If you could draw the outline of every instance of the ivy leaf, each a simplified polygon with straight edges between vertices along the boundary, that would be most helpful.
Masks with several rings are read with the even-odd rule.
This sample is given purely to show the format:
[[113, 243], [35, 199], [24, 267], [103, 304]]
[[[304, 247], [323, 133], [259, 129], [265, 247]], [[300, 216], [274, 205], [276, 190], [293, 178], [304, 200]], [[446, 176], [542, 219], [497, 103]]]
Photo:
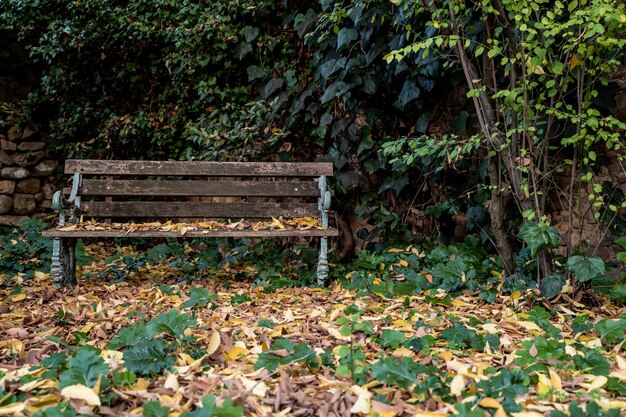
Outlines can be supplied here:
[[251, 42], [257, 37], [259, 33], [259, 29], [255, 27], [250, 26], [246, 26], [244, 29], [244, 35], [246, 43], [250, 43]]
[[261, 95], [262, 95], [264, 99], [268, 99], [274, 92], [282, 87], [285, 82], [285, 80], [281, 78], [271, 78], [273, 79], [269, 80], [267, 84], [261, 88]]
[[78, 384], [93, 388], [98, 380], [108, 372], [108, 366], [99, 354], [99, 350], [89, 347], [81, 347], [72, 358], [69, 362], [68, 369], [60, 374], [60, 386], [62, 388]]
[[523, 239], [530, 249], [531, 256], [536, 257], [540, 250], [548, 248], [556, 248], [560, 245], [561, 239], [559, 233], [555, 228], [544, 223], [530, 222], [526, 222], [520, 229], [518, 236]]
[[546, 277], [541, 281], [540, 288], [542, 294], [545, 298], [550, 299], [556, 297], [561, 291], [566, 282], [564, 274], [557, 273]]
[[173, 350], [173, 346], [169, 344], [163, 339], [157, 338], [147, 340], [136, 346], [134, 346], [125, 351], [123, 355], [124, 365], [128, 370], [134, 372], [139, 375], [147, 375], [153, 373], [158, 373], [169, 368], [174, 364], [175, 358], [169, 354]]
[[248, 81], [252, 81], [256, 79], [265, 77], [267, 74], [267, 72], [261, 68], [255, 65], [250, 65], [252, 66], [248, 66], [246, 70], [248, 75]]
[[341, 49], [345, 45], [350, 43], [358, 38], [358, 33], [356, 29], [350, 28], [343, 28], [338, 32], [337, 43], [337, 50]]
[[615, 320], [603, 319], [595, 326], [596, 330], [600, 333], [600, 337], [610, 343], [612, 343], [622, 339], [624, 339], [626, 331], [626, 320], [621, 318]]
[[401, 92], [399, 98], [400, 103], [402, 107], [403, 107], [412, 100], [417, 99], [420, 95], [420, 91], [418, 87], [410, 80], [406, 80], [404, 84]]
[[566, 269], [572, 271], [578, 280], [578, 281], [583, 282], [589, 281], [602, 275], [605, 273], [605, 266], [604, 262], [601, 258], [593, 256], [586, 256], [576, 255], [571, 257], [567, 260]]

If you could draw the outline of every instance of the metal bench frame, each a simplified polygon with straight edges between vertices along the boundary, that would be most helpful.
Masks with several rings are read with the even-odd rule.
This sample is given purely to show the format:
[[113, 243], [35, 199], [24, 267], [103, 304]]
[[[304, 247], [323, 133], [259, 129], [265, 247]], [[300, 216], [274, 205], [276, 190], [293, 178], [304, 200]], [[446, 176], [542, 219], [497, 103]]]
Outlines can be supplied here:
[[[66, 160], [65, 173], [72, 175], [71, 186], [58, 191], [53, 196], [52, 206], [59, 216], [58, 223], [60, 228], [78, 221], [82, 215], [108, 219], [117, 217], [132, 218], [132, 207], [141, 208], [139, 217], [171, 219], [176, 218], [218, 218], [209, 211], [204, 212], [204, 207], [228, 214], [230, 208], [235, 208], [234, 212], [243, 216], [232, 216], [238, 218], [277, 217], [283, 214], [312, 213], [313, 206], [322, 225], [322, 229], [290, 230], [230, 230], [190, 231], [184, 237], [320, 237], [320, 245], [317, 268], [317, 283], [323, 286], [329, 274], [328, 257], [328, 237], [338, 236], [338, 230], [329, 226], [329, 213], [332, 197], [326, 177], [332, 176], [332, 163], [296, 163], [228, 162], [132, 161]], [[58, 229], [45, 230], [42, 235], [53, 238], [51, 277], [55, 286], [77, 286], [75, 258], [75, 246], [78, 238], [131, 237], [181, 237], [179, 233], [154, 230], [129, 232], [110, 230], [106, 231], [77, 229], [68, 230]], [[188, 196], [203, 197], [217, 197], [226, 194], [243, 198], [268, 196], [273, 188], [283, 197], [297, 197], [310, 198], [317, 194], [317, 206], [286, 201], [275, 203], [216, 203], [196, 204], [184, 201]], [[167, 202], [113, 202], [113, 196], [132, 197], [132, 189], [144, 196], [181, 198], [171, 205]], [[109, 178], [129, 176], [142, 179], [102, 181], [97, 179], [85, 186], [85, 175]], [[173, 176], [213, 178], [218, 180], [205, 182], [168, 179]], [[279, 181], [267, 188], [268, 182], [256, 180], [261, 179], [293, 178], [293, 182]], [[252, 181], [229, 181], [220, 185], [220, 177], [237, 177]], [[105, 197], [105, 202], [82, 201], [90, 196]], [[143, 179], [149, 176], [169, 178], [160, 182]], [[160, 211], [158, 207], [167, 207], [174, 214], [170, 216]], [[312, 187], [309, 178], [316, 182], [316, 191]], [[211, 184], [216, 185], [219, 191], [212, 190]], [[184, 186], [195, 189], [187, 193]], [[115, 188], [115, 184], [121, 184], [125, 187]]]

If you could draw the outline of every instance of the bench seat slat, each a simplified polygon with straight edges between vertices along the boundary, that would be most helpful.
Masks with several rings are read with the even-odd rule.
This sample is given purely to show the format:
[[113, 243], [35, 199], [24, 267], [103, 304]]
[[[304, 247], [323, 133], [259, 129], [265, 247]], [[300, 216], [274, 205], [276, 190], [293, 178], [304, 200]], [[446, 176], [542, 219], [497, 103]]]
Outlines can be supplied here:
[[186, 202], [85, 202], [81, 204], [81, 213], [85, 216], [111, 218], [123, 217], [128, 218], [212, 218], [268, 218], [281, 216], [286, 218], [307, 217], [317, 217], [319, 213], [316, 203], [291, 203], [287, 204], [262, 202], [256, 203], [249, 202], [233, 203], [216, 203], [208, 202], [204, 203]]
[[276, 177], [284, 176], [297, 177], [317, 177], [322, 175], [333, 176], [333, 164], [329, 162], [281, 162], [277, 163], [269, 162], [217, 162], [195, 161], [143, 161], [121, 160], [65, 160], [65, 174], [79, 173], [92, 175], [151, 175], [194, 176], [250, 176], [261, 177], [265, 176]]
[[[254, 196], [287, 197], [314, 197], [319, 196], [319, 189], [316, 183], [312, 181], [207, 181], [181, 180], [122, 180], [84, 179], [78, 191], [79, 195], [86, 196], [208, 196], [235, 197]], [[69, 195], [71, 188], [64, 188], [64, 194]]]
[[69, 231], [57, 230], [47, 230], [43, 232], [43, 236], [55, 238], [107, 238], [130, 237], [136, 238], [143, 237], [159, 238], [204, 237], [210, 238], [221, 237], [231, 237], [235, 238], [252, 237], [329, 237], [338, 236], [338, 230], [334, 228], [326, 229], [311, 229], [301, 230], [297, 229], [275, 230], [261, 230], [257, 231], [251, 230], [189, 230], [182, 235], [176, 231], [163, 231], [155, 230], [135, 231], [129, 232], [122, 230], [92, 231], [90, 230], [73, 230]]

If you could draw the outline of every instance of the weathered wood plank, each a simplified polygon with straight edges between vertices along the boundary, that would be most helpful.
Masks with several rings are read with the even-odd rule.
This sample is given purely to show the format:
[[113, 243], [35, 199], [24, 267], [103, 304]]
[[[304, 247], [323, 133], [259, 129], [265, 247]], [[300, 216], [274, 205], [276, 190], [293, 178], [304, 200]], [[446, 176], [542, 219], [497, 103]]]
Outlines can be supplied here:
[[57, 238], [107, 238], [130, 237], [134, 238], [145, 237], [163, 238], [198, 237], [205, 237], [209, 238], [222, 237], [231, 237], [235, 238], [252, 237], [331, 237], [338, 236], [338, 230], [334, 228], [327, 229], [287, 230], [262, 230], [256, 231], [248, 229], [244, 230], [189, 230], [183, 235], [175, 231], [164, 231], [152, 230], [127, 232], [123, 230], [94, 231], [84, 230], [78, 230], [64, 231], [52, 229], [42, 232], [43, 236]]
[[[79, 190], [79, 195], [86, 196], [189, 196], [216, 196], [227, 197], [236, 196], [240, 197], [249, 196], [294, 197], [314, 197], [319, 196], [319, 187], [314, 181], [234, 181], [227, 180], [213, 181], [171, 180], [116, 180], [84, 179]], [[69, 195], [71, 188], [64, 188], [64, 194]]]
[[315, 177], [323, 175], [328, 176], [333, 176], [333, 164], [329, 162], [216, 162], [194, 161], [142, 161], [120, 160], [65, 160], [65, 174], [72, 174], [77, 172], [85, 174], [104, 175], [152, 175], [195, 176], [288, 176]]
[[315, 217], [320, 214], [316, 203], [291, 203], [287, 204], [262, 202], [258, 203], [249, 203], [245, 202], [235, 203], [216, 203], [208, 202], [204, 203], [188, 202], [114, 202], [82, 202], [80, 211], [86, 216], [112, 218], [147, 218], [245, 218], [268, 218], [281, 216], [286, 218], [307, 217]]

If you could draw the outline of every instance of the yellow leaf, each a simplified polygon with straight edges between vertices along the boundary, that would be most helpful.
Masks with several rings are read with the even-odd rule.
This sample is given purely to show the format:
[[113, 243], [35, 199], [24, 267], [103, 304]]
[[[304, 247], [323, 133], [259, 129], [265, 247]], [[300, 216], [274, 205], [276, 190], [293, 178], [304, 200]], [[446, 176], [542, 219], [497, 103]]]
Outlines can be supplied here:
[[611, 372], [610, 376], [616, 378], [620, 379], [622, 381], [626, 381], [626, 369], [622, 369], [615, 371]]
[[594, 389], [598, 389], [605, 385], [608, 381], [607, 377], [605, 376], [598, 376], [593, 379], [593, 380], [589, 385], [590, 390]]
[[454, 356], [454, 354], [450, 351], [443, 351], [439, 353], [439, 357], [445, 361], [447, 362], [451, 361]]
[[577, 55], [574, 54], [572, 57], [570, 64], [570, 70], [574, 69], [575, 68], [581, 64], [581, 61], [578, 60]]
[[26, 405], [22, 402], [19, 402], [15, 403], [0, 407], [0, 416], [8, 415], [13, 416], [20, 412], [24, 410], [25, 406]]
[[513, 413], [512, 412], [512, 416], [515, 417], [544, 417], [544, 414], [539, 413], [534, 411], [521, 411], [523, 412]]
[[395, 349], [391, 355], [397, 358], [408, 357], [414, 357], [416, 353], [409, 349], [404, 347], [400, 347], [400, 348]]
[[247, 391], [250, 391], [254, 395], [261, 398], [265, 397], [268, 389], [267, 385], [262, 381], [257, 381], [253, 380], [243, 377], [238, 380], [243, 384]]
[[24, 300], [27, 297], [26, 294], [22, 293], [18, 294], [17, 294], [10, 298], [10, 301], [16, 303], [14, 302], [19, 302]]
[[212, 333], [210, 338], [209, 343], [206, 349], [206, 353], [207, 355], [211, 355], [216, 352], [219, 347], [221, 343], [221, 339], [220, 335], [218, 331], [214, 330]]
[[507, 417], [507, 414], [503, 407], [501, 407], [495, 412], [494, 417]]
[[172, 373], [172, 374], [168, 375], [163, 385], [164, 388], [167, 388], [172, 390], [176, 392], [179, 388], [178, 378], [176, 374]]
[[562, 382], [560, 376], [555, 372], [551, 369], [549, 369], [549, 372], [551, 384], [554, 389], [558, 390], [562, 390]]
[[527, 321], [517, 321], [516, 323], [522, 327], [527, 330], [531, 330], [540, 332], [541, 330], [538, 325], [533, 322]]
[[282, 230], [286, 228], [285, 227], [280, 220], [276, 219], [277, 218], [272, 217], [272, 220], [270, 224], [270, 227], [277, 228]]
[[460, 396], [465, 389], [466, 385], [464, 379], [462, 375], [456, 375], [453, 379], [450, 384], [450, 392], [451, 394], [456, 396]]
[[146, 391], [150, 384], [150, 381], [147, 380], [143, 378], [138, 378], [136, 381], [136, 382], [133, 387], [134, 390], [141, 391]]
[[371, 400], [372, 394], [365, 389], [356, 385], [351, 386], [351, 390], [354, 394], [358, 396], [356, 401], [350, 410], [350, 412], [354, 414], [358, 413], [363, 414], [369, 414], [371, 406]]
[[80, 329], [80, 332], [85, 333], [85, 334], [90, 332], [93, 327], [94, 327], [95, 323], [92, 322], [88, 323]]
[[240, 358], [245, 356], [249, 353], [248, 349], [241, 347], [235, 346], [225, 354], [225, 357], [227, 361], [234, 361], [240, 359]]
[[545, 375], [541, 374], [539, 376], [539, 380], [537, 386], [537, 393], [540, 395], [546, 395], [550, 392], [551, 388], [551, 382]]
[[41, 380], [37, 379], [29, 382], [19, 387], [18, 389], [23, 392], [29, 392], [36, 389], [40, 389], [45, 388], [45, 389], [52, 388], [56, 385], [55, 384], [52, 380]]
[[487, 398], [483, 398], [478, 404], [480, 406], [486, 408], [493, 408], [497, 409], [501, 407], [501, 404], [496, 400], [492, 398], [488, 397]]
[[61, 394], [65, 399], [79, 399], [85, 401], [88, 405], [93, 406], [100, 406], [101, 404], [99, 397], [94, 391], [94, 390], [84, 385], [80, 384], [74, 384], [76, 385], [71, 385], [62, 389]]
[[626, 360], [623, 359], [620, 355], [616, 355], [616, 363], [618, 367], [618, 369], [623, 370], [625, 370], [626, 368]]

